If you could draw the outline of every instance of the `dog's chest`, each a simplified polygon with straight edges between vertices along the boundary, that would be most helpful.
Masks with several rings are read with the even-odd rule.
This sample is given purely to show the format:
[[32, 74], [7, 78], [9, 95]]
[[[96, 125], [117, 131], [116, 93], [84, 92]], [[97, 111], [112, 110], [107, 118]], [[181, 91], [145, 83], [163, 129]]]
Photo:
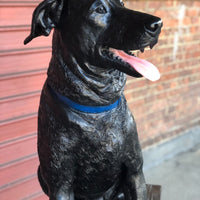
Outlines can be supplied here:
[[109, 162], [105, 160], [107, 159], [114, 161], [119, 160], [120, 154], [123, 148], [124, 143], [124, 139], [126, 136], [125, 128], [124, 113], [122, 113], [116, 109], [116, 112], [109, 112], [106, 114], [74, 114], [72, 118], [70, 115], [68, 119], [69, 121], [70, 131], [75, 133], [73, 134], [77, 136], [77, 143], [78, 147], [77, 155], [80, 160], [88, 161], [86, 158], [95, 164], [97, 161], [102, 163], [101, 169], [106, 161], [108, 166]]
[[[77, 165], [76, 180], [79, 184], [78, 185], [79, 191], [87, 192], [92, 191], [96, 192], [100, 190], [105, 191], [115, 183], [119, 178], [123, 161], [123, 158], [126, 133], [124, 133], [124, 127], [123, 116], [119, 113], [108, 113], [108, 115], [103, 116], [88, 115], [87, 120], [83, 119], [83, 121], [79, 120], [79, 124], [78, 125], [81, 131], [79, 134], [80, 138], [75, 153]], [[98, 187], [101, 186], [101, 188]]]
[[72, 135], [77, 138], [76, 143], [78, 151], [77, 152], [79, 159], [87, 160], [91, 157], [92, 162], [96, 162], [99, 158], [104, 164], [104, 160], [109, 157], [112, 157], [112, 160], [116, 160], [120, 155], [120, 151], [122, 150], [124, 142], [124, 138], [126, 137], [126, 128], [125, 113], [120, 111], [123, 109], [120, 107], [113, 110], [105, 113], [93, 114], [89, 114], [78, 112], [67, 112], [68, 124], [68, 132], [65, 136]]

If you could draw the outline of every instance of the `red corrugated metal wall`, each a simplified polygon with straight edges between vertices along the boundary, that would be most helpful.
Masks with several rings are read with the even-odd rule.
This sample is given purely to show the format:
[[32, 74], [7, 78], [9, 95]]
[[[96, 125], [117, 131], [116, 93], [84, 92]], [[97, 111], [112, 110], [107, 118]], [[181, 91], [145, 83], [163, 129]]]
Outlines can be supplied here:
[[46, 69], [47, 69], [51, 54], [51, 37], [41, 37], [34, 40], [26, 46], [23, 45], [23, 41], [30, 31], [30, 25], [33, 11], [39, 1], [30, 0], [14, 1], [1, 1], [0, 2], [0, 95], [1, 93], [0, 102], [0, 124], [0, 164], [1, 168], [0, 175], [0, 199], [3, 200], [42, 199], [47, 199], [41, 191], [36, 174], [38, 164], [38, 160], [36, 150], [36, 145], [37, 113], [40, 93], [46, 74]]

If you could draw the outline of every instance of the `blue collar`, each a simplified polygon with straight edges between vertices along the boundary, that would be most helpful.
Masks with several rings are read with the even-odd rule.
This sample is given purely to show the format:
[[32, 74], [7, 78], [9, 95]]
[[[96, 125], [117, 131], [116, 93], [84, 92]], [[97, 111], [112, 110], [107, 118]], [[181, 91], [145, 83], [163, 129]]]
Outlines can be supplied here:
[[117, 107], [119, 104], [121, 100], [121, 97], [115, 102], [112, 104], [105, 106], [89, 106], [81, 105], [71, 100], [65, 96], [62, 95], [52, 90], [60, 101], [69, 107], [70, 107], [76, 110], [87, 113], [99, 113], [108, 111], [113, 109]]

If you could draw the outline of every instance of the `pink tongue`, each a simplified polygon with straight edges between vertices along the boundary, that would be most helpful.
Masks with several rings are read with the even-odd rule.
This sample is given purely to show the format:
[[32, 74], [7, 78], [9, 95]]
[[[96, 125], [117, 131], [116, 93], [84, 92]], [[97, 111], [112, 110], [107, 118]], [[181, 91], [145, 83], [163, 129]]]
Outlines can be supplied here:
[[123, 51], [122, 50], [110, 49], [113, 53], [122, 59], [126, 62], [130, 64], [136, 71], [146, 78], [152, 81], [158, 81], [156, 80], [160, 79], [160, 74], [157, 68], [151, 63], [145, 60], [143, 60], [137, 57], [131, 56], [127, 54]]

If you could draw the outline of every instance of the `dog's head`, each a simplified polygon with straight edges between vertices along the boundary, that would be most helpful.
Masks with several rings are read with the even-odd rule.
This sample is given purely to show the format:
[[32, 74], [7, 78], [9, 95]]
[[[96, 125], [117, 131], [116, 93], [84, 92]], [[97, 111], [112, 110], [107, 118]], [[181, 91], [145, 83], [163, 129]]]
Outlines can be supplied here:
[[159, 35], [161, 31], [162, 23], [161, 19], [157, 17], [125, 8], [122, 0], [45, 0], [35, 9], [33, 16], [31, 33], [24, 41], [25, 44], [29, 42], [34, 38], [41, 35], [48, 36], [52, 28], [55, 28], [55, 32], [60, 34], [62, 48], [66, 48], [66, 52], [70, 52], [73, 56], [81, 58], [81, 62], [86, 62], [94, 66], [104, 68], [113, 68], [135, 77], [139, 77], [144, 76], [151, 80], [157, 80], [160, 76], [157, 68], [150, 63], [136, 57], [130, 52], [134, 50], [140, 50], [143, 52], [145, 48], [149, 46], [152, 48], [157, 43]]

